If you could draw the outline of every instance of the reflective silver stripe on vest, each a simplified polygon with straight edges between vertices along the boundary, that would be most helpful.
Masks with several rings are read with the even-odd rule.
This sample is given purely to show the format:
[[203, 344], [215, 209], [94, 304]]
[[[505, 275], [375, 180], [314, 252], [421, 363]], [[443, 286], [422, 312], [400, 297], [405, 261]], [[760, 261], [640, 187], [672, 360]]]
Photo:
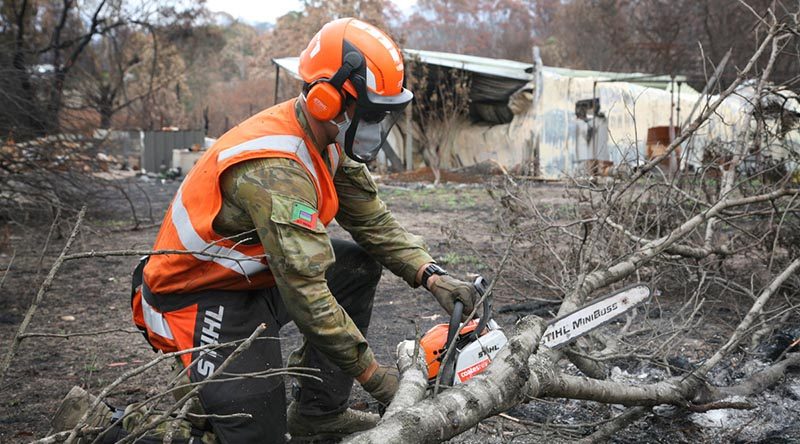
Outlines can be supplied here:
[[144, 321], [149, 330], [167, 339], [174, 339], [173, 335], [169, 326], [162, 314], [154, 310], [148, 303], [143, 295], [141, 297], [141, 302]]
[[248, 256], [236, 250], [207, 242], [194, 230], [187, 210], [182, 201], [182, 186], [180, 187], [172, 204], [171, 220], [176, 229], [180, 240], [186, 250], [213, 254], [227, 257], [212, 257], [194, 252], [193, 256], [200, 260], [214, 262], [240, 274], [249, 276], [269, 268], [257, 258]]
[[331, 174], [335, 176], [340, 160], [340, 155], [338, 150], [335, 144], [332, 144], [328, 146], [329, 157], [331, 165]]
[[217, 161], [220, 162], [243, 152], [252, 151], [276, 151], [295, 154], [313, 176], [315, 181], [318, 182], [318, 177], [310, 154], [306, 145], [301, 137], [286, 135], [271, 135], [257, 138], [242, 143], [225, 149], [220, 152], [217, 157]]

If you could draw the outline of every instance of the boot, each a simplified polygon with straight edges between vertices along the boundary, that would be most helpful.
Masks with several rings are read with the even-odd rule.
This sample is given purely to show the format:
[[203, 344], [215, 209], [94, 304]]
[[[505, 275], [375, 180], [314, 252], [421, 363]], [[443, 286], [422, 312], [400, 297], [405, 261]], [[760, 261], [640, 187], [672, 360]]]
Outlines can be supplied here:
[[376, 426], [380, 418], [377, 414], [348, 409], [340, 413], [323, 416], [310, 416], [301, 414], [298, 410], [299, 402], [293, 402], [289, 405], [287, 417], [287, 427], [293, 443], [300, 442], [307, 442], [336, 440], [357, 432], [368, 430]]
[[[96, 398], [78, 386], [74, 386], [61, 403], [51, 422], [51, 434], [55, 432], [66, 431], [72, 430], [78, 423], [81, 418], [84, 414], [94, 402]], [[114, 410], [104, 403], [100, 403], [87, 417], [85, 425], [89, 427], [106, 427], [111, 425], [114, 421]], [[94, 436], [83, 439], [79, 437], [77, 443], [90, 442], [94, 440]], [[110, 430], [104, 434], [105, 438], [117, 433], [117, 430]], [[121, 429], [121, 425], [113, 428], [116, 429]]]

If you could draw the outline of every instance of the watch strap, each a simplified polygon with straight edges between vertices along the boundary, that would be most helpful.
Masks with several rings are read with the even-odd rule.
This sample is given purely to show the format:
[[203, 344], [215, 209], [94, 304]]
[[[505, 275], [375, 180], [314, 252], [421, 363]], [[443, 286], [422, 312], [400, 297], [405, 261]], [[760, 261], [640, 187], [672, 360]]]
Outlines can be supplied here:
[[432, 263], [427, 266], [423, 272], [422, 279], [421, 283], [423, 287], [430, 291], [430, 289], [427, 284], [429, 278], [434, 275], [448, 275], [447, 271], [441, 267], [434, 263]]

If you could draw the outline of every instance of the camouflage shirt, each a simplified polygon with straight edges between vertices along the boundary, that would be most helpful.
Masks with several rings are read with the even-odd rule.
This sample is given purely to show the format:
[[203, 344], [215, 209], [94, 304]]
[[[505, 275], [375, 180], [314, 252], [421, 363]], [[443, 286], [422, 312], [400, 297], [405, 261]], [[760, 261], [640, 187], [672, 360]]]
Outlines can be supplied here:
[[[295, 161], [284, 158], [267, 158], [247, 161], [233, 166], [224, 172], [221, 178], [223, 201], [222, 207], [214, 222], [214, 230], [226, 237], [256, 229], [283, 299], [290, 315], [307, 340], [349, 375], [356, 376], [362, 373], [375, 358], [365, 339], [351, 319], [338, 304], [328, 289], [324, 273], [335, 259], [327, 232], [320, 222], [315, 229], [291, 224], [293, 204], [298, 203], [317, 209], [317, 197], [314, 185], [303, 167]], [[345, 157], [333, 178], [340, 205], [335, 219], [370, 255], [414, 287], [417, 270], [426, 263], [433, 262], [421, 237], [410, 234], [397, 222], [377, 194], [377, 187], [366, 166]]]

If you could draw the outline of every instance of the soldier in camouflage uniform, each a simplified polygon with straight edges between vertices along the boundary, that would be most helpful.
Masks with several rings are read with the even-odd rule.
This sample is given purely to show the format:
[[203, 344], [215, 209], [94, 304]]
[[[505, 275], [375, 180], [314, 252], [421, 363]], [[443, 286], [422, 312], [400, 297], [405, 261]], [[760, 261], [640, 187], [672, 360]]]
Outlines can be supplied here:
[[[280, 327], [293, 320], [305, 338], [303, 346], [289, 357], [289, 365], [321, 369], [317, 379], [301, 378], [287, 417], [282, 378], [226, 380], [205, 385], [199, 395], [204, 412], [220, 416], [242, 412], [252, 415], [252, 420], [215, 418], [209, 423], [220, 442], [284, 442], [287, 431], [295, 439], [337, 438], [375, 426], [378, 416], [347, 408], [354, 379], [383, 406], [389, 403], [398, 387], [397, 367], [379, 364], [365, 338], [382, 265], [414, 287], [424, 285], [449, 313], [458, 299], [469, 313], [479, 296], [471, 284], [454, 279], [434, 263], [421, 238], [407, 232], [395, 219], [378, 196], [377, 187], [364, 163], [374, 158], [393, 123], [414, 96], [402, 87], [403, 65], [398, 47], [380, 30], [355, 19], [340, 19], [325, 25], [300, 57], [300, 73], [306, 83], [301, 96], [255, 115], [222, 137], [198, 162], [183, 183], [162, 226], [155, 249], [215, 250], [256, 262], [253, 252], [262, 251], [266, 261], [242, 264], [199, 254], [155, 256], [135, 275], [134, 318], [154, 348], [164, 351], [180, 350], [210, 343], [246, 338], [261, 322], [267, 324], [266, 336], [278, 338]], [[283, 366], [278, 340], [259, 340], [225, 369], [229, 374], [252, 373]], [[203, 382], [233, 350], [225, 348], [212, 353], [196, 352], [182, 359], [192, 382]], [[356, 242], [329, 238], [325, 224], [334, 217]]]

